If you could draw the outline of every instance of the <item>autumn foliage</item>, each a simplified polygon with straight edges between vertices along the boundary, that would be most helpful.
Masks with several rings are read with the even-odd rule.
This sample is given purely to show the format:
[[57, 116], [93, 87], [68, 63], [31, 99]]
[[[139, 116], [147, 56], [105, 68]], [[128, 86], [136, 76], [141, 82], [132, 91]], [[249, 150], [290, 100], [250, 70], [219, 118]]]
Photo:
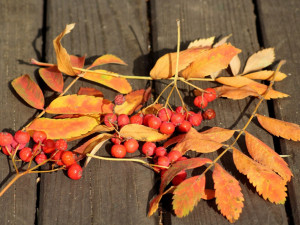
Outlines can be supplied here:
[[[35, 131], [44, 131], [49, 139], [56, 140], [63, 139], [69, 142], [79, 139], [88, 138], [72, 152], [77, 155], [77, 162], [85, 160], [85, 167], [101, 148], [110, 140], [120, 143], [132, 139], [142, 142], [155, 142], [165, 149], [166, 153], [175, 152], [181, 156], [190, 151], [202, 154], [198, 157], [169, 161], [166, 167], [155, 163], [156, 158], [150, 153], [142, 158], [127, 158], [122, 160], [141, 162], [162, 176], [157, 196], [150, 201], [148, 216], [154, 215], [164, 195], [171, 194], [174, 213], [179, 217], [187, 216], [201, 200], [214, 200], [220, 213], [232, 223], [238, 220], [244, 206], [245, 199], [238, 179], [221, 165], [219, 159], [225, 154], [229, 152], [238, 171], [245, 176], [263, 198], [277, 204], [283, 204], [286, 200], [287, 183], [293, 175], [284, 159], [263, 141], [246, 131], [248, 124], [256, 117], [260, 125], [271, 134], [289, 140], [300, 141], [300, 130], [299, 125], [257, 114], [257, 109], [263, 100], [289, 97], [289, 95], [273, 89], [273, 84], [288, 77], [278, 70], [262, 70], [274, 63], [275, 55], [273, 48], [264, 49], [250, 56], [242, 70], [238, 54], [242, 51], [228, 42], [228, 36], [216, 42], [214, 37], [193, 41], [186, 50], [168, 53], [159, 58], [150, 72], [149, 80], [158, 80], [165, 79], [171, 82], [162, 92], [174, 85], [164, 106], [158, 101], [162, 93], [158, 93], [159, 97], [152, 104], [148, 103], [152, 88], [133, 90], [127, 79], [132, 77], [101, 69], [92, 70], [92, 68], [111, 63], [122, 65], [127, 64], [116, 56], [108, 54], [98, 58], [89, 66], [84, 68], [86, 58], [70, 55], [61, 43], [62, 38], [73, 30], [75, 24], [69, 24], [53, 41], [56, 57], [56, 64], [45, 63], [32, 59], [31, 63], [41, 67], [39, 71], [40, 76], [53, 91], [59, 94], [49, 105], [45, 105], [44, 94], [40, 87], [26, 74], [12, 80], [12, 87], [28, 105], [41, 111], [40, 115], [22, 129], [32, 136]], [[257, 107], [247, 123], [242, 129], [237, 130], [213, 127], [199, 132], [196, 127], [201, 123], [204, 107], [197, 113], [191, 112], [183, 101], [176, 85], [180, 80], [193, 87], [195, 96], [204, 96], [210, 93], [190, 83], [193, 79], [214, 81], [217, 86], [213, 88], [217, 94], [214, 98], [221, 97], [237, 100], [252, 96], [259, 99]], [[178, 118], [193, 123], [189, 118], [197, 114], [200, 122], [184, 132], [167, 133], [162, 130], [151, 127], [144, 119], [148, 115], [159, 118], [158, 122], [171, 123], [171, 116], [175, 114], [168, 102], [173, 90], [177, 90], [183, 103], [176, 113], [181, 114]], [[88, 80], [122, 93], [121, 102], [105, 99], [105, 93], [95, 88], [81, 87], [78, 93], [65, 95], [70, 86], [64, 88], [64, 75], [75, 78], [73, 84], [79, 79]], [[202, 168], [203, 173], [186, 178], [186, 170], [191, 170], [196, 168]], [[206, 189], [207, 172], [212, 171], [213, 189]], [[245, 138], [246, 149], [238, 150], [235, 144], [239, 138]], [[219, 151], [220, 155], [213, 160], [206, 157], [206, 153]], [[174, 184], [175, 177], [184, 172], [184, 177], [179, 183]], [[166, 111], [165, 120], [158, 116], [163, 109], [171, 112]], [[230, 72], [230, 76], [219, 75], [226, 69]], [[127, 122], [135, 115], [136, 122]], [[104, 160], [111, 160], [111, 158], [97, 157]], [[267, 85], [259, 81], [269, 81]], [[120, 118], [125, 119], [121, 126]], [[178, 129], [179, 124], [171, 125]], [[13, 160], [16, 155], [10, 154]], [[64, 165], [59, 168], [67, 169]], [[47, 117], [42, 116], [47, 112]]]

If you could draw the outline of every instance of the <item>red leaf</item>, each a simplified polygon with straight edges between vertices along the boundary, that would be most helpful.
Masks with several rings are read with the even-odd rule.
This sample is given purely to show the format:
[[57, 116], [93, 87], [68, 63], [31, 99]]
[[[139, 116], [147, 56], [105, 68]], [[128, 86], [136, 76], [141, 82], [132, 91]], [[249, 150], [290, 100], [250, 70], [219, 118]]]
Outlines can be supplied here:
[[233, 155], [234, 163], [239, 171], [246, 176], [256, 189], [259, 194], [265, 199], [269, 199], [270, 202], [274, 202], [277, 204], [282, 204], [285, 202], [287, 194], [286, 193], [287, 188], [286, 187], [286, 182], [278, 175], [270, 169], [256, 162], [238, 150], [233, 147]]
[[242, 211], [244, 198], [238, 181], [225, 170], [216, 162], [213, 174], [213, 178], [215, 190], [216, 203], [218, 206], [218, 208], [225, 217], [232, 223], [236, 221], [239, 217]]
[[88, 67], [88, 69], [92, 68], [93, 67], [105, 64], [109, 64], [114, 63], [116, 64], [127, 65], [125, 62], [118, 57], [110, 54], [105, 54], [107, 55], [104, 55], [98, 58], [93, 62], [91, 66]]
[[205, 188], [204, 193], [201, 198], [205, 200], [210, 200], [215, 198], [215, 190], [211, 189], [206, 189]]
[[46, 112], [48, 113], [57, 114], [96, 114], [100, 113], [101, 114], [112, 113], [113, 104], [107, 100], [103, 99], [102, 97], [98, 97], [83, 95], [78, 95], [74, 94], [72, 95], [68, 95], [59, 97], [52, 101], [50, 105], [46, 108]]
[[77, 94], [80, 95], [85, 95], [99, 97], [103, 97], [103, 93], [100, 91], [94, 88], [82, 87], [81, 86]]
[[63, 77], [62, 73], [58, 70], [57, 66], [54, 66], [46, 68], [41, 68], [39, 69], [39, 73], [41, 77], [44, 81], [51, 89], [60, 93], [63, 92], [63, 88], [64, 84]]
[[164, 148], [168, 148], [168, 147], [181, 141], [184, 139], [186, 134], [180, 134], [180, 135], [173, 137], [167, 140], [163, 145]]
[[276, 172], [286, 181], [290, 181], [292, 174], [292, 173], [288, 167], [286, 162], [272, 149], [260, 140], [249, 133], [245, 132], [246, 136], [245, 134], [246, 143], [248, 151], [254, 160], [271, 169]]
[[70, 62], [73, 67], [83, 68], [84, 66], [85, 60], [85, 56], [79, 57], [74, 55], [70, 55]]
[[31, 79], [28, 74], [26, 74], [17, 78], [12, 81], [12, 85], [16, 92], [31, 106], [38, 109], [43, 109], [44, 105], [44, 96], [39, 86], [32, 80]]
[[173, 208], [175, 212], [175, 214], [179, 217], [183, 217], [189, 214], [200, 200], [202, 196], [203, 194], [204, 196], [205, 184], [205, 176], [194, 176], [194, 177], [187, 179], [178, 185], [173, 194], [174, 194], [173, 199]]

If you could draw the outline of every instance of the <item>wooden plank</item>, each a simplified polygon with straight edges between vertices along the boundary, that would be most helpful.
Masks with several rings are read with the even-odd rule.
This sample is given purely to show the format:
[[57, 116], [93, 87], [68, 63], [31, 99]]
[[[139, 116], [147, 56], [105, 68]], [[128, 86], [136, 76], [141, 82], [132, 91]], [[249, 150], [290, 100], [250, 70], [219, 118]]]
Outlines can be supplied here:
[[[153, 172], [140, 165], [128, 162], [127, 163], [92, 160], [84, 171], [83, 178], [78, 181], [71, 180], [61, 172], [43, 175], [41, 180], [41, 194], [38, 224], [155, 224], [154, 218], [148, 219], [146, 216], [149, 192], [154, 184]], [[77, 54], [82, 55], [86, 53], [90, 64], [98, 56], [109, 53], [117, 55], [128, 63], [128, 67], [116, 66], [105, 67], [122, 74], [146, 75], [148, 62], [145, 56], [148, 52], [148, 34], [146, 2], [137, 0], [125, 1], [106, 1], [102, 0], [84, 1], [56, 1], [48, 1], [47, 9], [48, 13], [47, 22], [48, 27], [46, 49], [47, 61], [55, 62], [52, 40], [64, 29], [66, 23], [76, 23], [74, 30], [64, 38], [63, 44], [70, 54]], [[76, 93], [80, 86], [100, 88], [108, 99], [113, 100], [116, 93], [102, 86], [96, 85], [89, 82], [80, 81], [67, 93]], [[130, 81], [134, 89], [144, 88], [147, 82]], [[98, 154], [104, 156], [109, 156], [109, 145], [101, 149]], [[72, 80], [68, 78], [68, 83]]]
[[[9, 132], [13, 133], [26, 124], [34, 114], [36, 110], [27, 105], [16, 93], [11, 87], [10, 82], [22, 74], [27, 73], [34, 79], [36, 68], [29, 65], [29, 59], [32, 57], [38, 58], [41, 54], [42, 44], [42, 37], [39, 35], [42, 28], [43, 18], [43, 2], [31, 0], [27, 1], [6, 0], [1, 1], [0, 14], [1, 14], [0, 23], [1, 36], [0, 45], [1, 58], [0, 63], [1, 72], [0, 105], [1, 110], [0, 129]], [[23, 177], [14, 184], [0, 199], [1, 210], [0, 215], [0, 224], [34, 224], [36, 209], [36, 175], [29, 175]], [[11, 179], [13, 168], [9, 169], [9, 159], [3, 154], [0, 155], [0, 179], [1, 183], [0, 187], [1, 191]]]
[[[259, 19], [262, 31], [263, 43], [265, 47], [275, 47], [276, 59], [286, 59], [287, 63], [283, 66], [282, 71], [291, 76], [276, 85], [276, 89], [288, 93], [291, 97], [274, 101], [275, 117], [282, 120], [299, 124], [300, 120], [299, 87], [300, 83], [300, 79], [298, 74], [300, 70], [300, 48], [299, 44], [300, 34], [299, 30], [300, 20], [299, 7], [300, 9], [300, 2], [296, 0], [284, 1], [257, 1], [258, 5]], [[299, 150], [300, 146], [299, 142], [286, 141], [282, 139], [280, 141], [280, 147], [283, 155], [284, 153], [292, 156], [286, 159], [290, 166], [294, 176], [288, 187], [293, 219], [294, 224], [300, 224], [300, 195], [299, 191], [300, 185], [300, 169], [299, 171], [300, 157]]]
[[[244, 51], [240, 54], [243, 64], [248, 56], [258, 50], [259, 46], [256, 33], [254, 9], [252, 1], [225, 1], [221, 0], [211, 1], [198, 1], [194, 0], [186, 1], [161, 1], [151, 0], [151, 7], [152, 28], [153, 44], [153, 50], [156, 55], [156, 59], [163, 54], [167, 52], [176, 50], [177, 36], [176, 19], [180, 19], [181, 23], [181, 36], [182, 50], [189, 42], [199, 38], [207, 38], [211, 36], [215, 36], [233, 34], [230, 40], [235, 46], [240, 48]], [[244, 176], [240, 175], [233, 165], [231, 154], [227, 154], [220, 161], [227, 170], [240, 181], [245, 200], [242, 214], [236, 224], [287, 224], [287, 217], [284, 206], [272, 204], [262, 199], [255, 191]], [[247, 121], [257, 101], [249, 98], [247, 100], [235, 101], [224, 99], [218, 99], [217, 101], [210, 103], [209, 107], [214, 108], [218, 116], [213, 121], [205, 122], [201, 125], [200, 129], [205, 127], [220, 126], [226, 128], [241, 128]], [[164, 214], [164, 224], [228, 224], [228, 222], [218, 211], [214, 201], [200, 201], [197, 207], [188, 216], [181, 219], [177, 218], [168, 210]], [[271, 147], [273, 144], [272, 138], [264, 131], [258, 128], [253, 122], [248, 128], [249, 132], [263, 140]], [[184, 85], [180, 84], [189, 107], [193, 109], [192, 103], [193, 95], [189, 93], [192, 89]], [[159, 82], [155, 82], [156, 93], [160, 93], [165, 86]], [[198, 85], [203, 88], [217, 86], [213, 83], [199, 82]], [[263, 104], [259, 110], [259, 113], [268, 114], [266, 104]], [[245, 151], [245, 145], [243, 140], [238, 142], [237, 147]], [[178, 98], [174, 98], [170, 103], [177, 106], [181, 104]], [[208, 156], [215, 159], [221, 152], [217, 152]], [[168, 207], [168, 203], [164, 202], [164, 207]]]

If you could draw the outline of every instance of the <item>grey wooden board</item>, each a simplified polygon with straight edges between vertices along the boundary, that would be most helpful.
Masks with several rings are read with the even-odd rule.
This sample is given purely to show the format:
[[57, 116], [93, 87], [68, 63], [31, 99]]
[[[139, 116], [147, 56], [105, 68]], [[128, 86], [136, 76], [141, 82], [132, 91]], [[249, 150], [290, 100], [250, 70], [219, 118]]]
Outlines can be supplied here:
[[[276, 85], [276, 89], [284, 92], [290, 95], [291, 97], [274, 101], [276, 118], [293, 123], [299, 124], [300, 120], [299, 88], [300, 82], [299, 72], [300, 70], [300, 34], [299, 30], [300, 18], [300, 2], [296, 0], [292, 0], [288, 1], [258, 1], [258, 9], [260, 22], [262, 29], [262, 33], [263, 43], [265, 47], [275, 47], [276, 57], [278, 59], [286, 59], [287, 63], [283, 66], [282, 71], [291, 76]], [[294, 224], [300, 224], [300, 205], [299, 200], [300, 196], [299, 192], [300, 186], [300, 169], [299, 171], [300, 157], [299, 150], [300, 146], [299, 142], [288, 141], [281, 139], [280, 144], [282, 154], [287, 154], [292, 156], [286, 159], [294, 175], [288, 188], [290, 199]]]
[[[153, 172], [139, 164], [92, 160], [84, 171], [82, 180], [73, 181], [61, 172], [50, 174], [42, 175], [41, 184], [39, 217], [38, 220], [39, 224], [140, 224], [156, 224], [155, 218], [146, 218], [148, 203], [154, 183]], [[73, 31], [61, 41], [70, 54], [81, 55], [87, 54], [88, 61], [104, 54], [113, 54], [118, 56], [128, 63], [128, 67], [120, 66], [104, 67], [122, 74], [144, 75], [147, 73], [148, 33], [146, 2], [137, 0], [127, 1], [106, 1], [102, 0], [86, 1], [48, 1], [47, 10], [47, 28], [46, 57], [48, 62], [55, 62], [52, 40], [63, 30], [66, 24], [75, 22], [76, 26]], [[112, 100], [117, 93], [102, 86], [80, 80], [68, 93], [76, 93], [80, 86], [96, 87], [103, 91], [105, 98]], [[134, 89], [140, 89], [145, 87], [146, 82], [130, 81]], [[108, 156], [109, 146], [101, 148], [98, 154], [104, 156]], [[70, 82], [73, 78], [68, 78], [66, 82]]]
[[[156, 58], [169, 51], [176, 51], [177, 36], [176, 19], [180, 19], [181, 23], [181, 36], [182, 50], [189, 42], [199, 38], [207, 38], [211, 36], [215, 36], [233, 34], [230, 40], [235, 46], [242, 49], [241, 57], [243, 64], [248, 56], [252, 54], [259, 49], [256, 31], [254, 9], [252, 1], [224, 1], [220, 0], [212, 1], [199, 1], [195, 0], [185, 1], [158, 1], [152, 0], [151, 5], [153, 48]], [[219, 161], [227, 170], [240, 181], [245, 200], [242, 214], [236, 224], [287, 224], [288, 220], [284, 205], [276, 205], [264, 200], [255, 191], [244, 176], [240, 175], [232, 164], [232, 158], [230, 153]], [[216, 110], [217, 117], [212, 121], [202, 123], [201, 128], [205, 126], [220, 126], [226, 128], [242, 128], [247, 121], [249, 116], [252, 112], [257, 101], [248, 99], [237, 101], [219, 99], [209, 105]], [[214, 201], [200, 201], [197, 207], [188, 216], [181, 219], [177, 218], [168, 211], [164, 213], [164, 224], [230, 224], [218, 211]], [[261, 139], [270, 146], [274, 145], [271, 137], [263, 130], [259, 129], [255, 123], [252, 123], [247, 130], [252, 134]], [[217, 86], [213, 83], [200, 83], [199, 81], [198, 85], [203, 88]], [[156, 81], [155, 86], [158, 93], [166, 86]], [[268, 114], [266, 104], [263, 104], [259, 110], [260, 114]], [[241, 138], [237, 147], [245, 151], [244, 143]], [[180, 102], [178, 98], [176, 98], [169, 103], [179, 106]], [[208, 156], [215, 159], [220, 152], [219, 151]], [[181, 87], [190, 91], [193, 90], [182, 84]], [[189, 96], [191, 92], [185, 91], [185, 96]], [[190, 99], [194, 96], [191, 94]]]
[[[0, 2], [0, 50], [1, 54], [0, 67], [1, 71], [0, 106], [0, 130], [14, 132], [23, 127], [33, 115], [36, 111], [19, 98], [12, 88], [10, 82], [14, 79], [23, 74], [28, 73], [31, 78], [35, 80], [36, 68], [28, 64], [31, 57], [38, 58], [41, 54], [42, 45], [40, 33], [42, 27], [43, 17], [43, 2], [31, 0], [27, 1], [5, 0]], [[36, 208], [36, 175], [26, 175], [18, 180], [0, 199], [1, 212], [0, 213], [0, 224], [34, 224]], [[11, 179], [10, 173], [14, 168], [9, 169], [9, 162], [5, 154], [0, 154], [0, 185], [1, 191]]]

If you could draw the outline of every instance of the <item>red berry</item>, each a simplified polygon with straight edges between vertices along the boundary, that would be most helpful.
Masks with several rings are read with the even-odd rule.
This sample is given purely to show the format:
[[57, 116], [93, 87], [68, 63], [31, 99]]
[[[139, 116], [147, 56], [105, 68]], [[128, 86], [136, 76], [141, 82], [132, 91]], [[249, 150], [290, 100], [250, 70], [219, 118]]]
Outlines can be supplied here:
[[186, 179], [187, 175], [186, 171], [183, 170], [180, 172], [173, 178], [172, 183], [174, 186], [177, 186], [181, 183]]
[[72, 165], [72, 164], [76, 163], [75, 156], [73, 153], [74, 152], [68, 151], [64, 151], [61, 156], [61, 160], [63, 164], [67, 166], [67, 167]]
[[34, 132], [32, 137], [35, 143], [42, 143], [45, 139], [46, 141], [47, 135], [44, 131], [43, 131], [36, 131]]
[[181, 156], [181, 157], [176, 160], [179, 161], [183, 161], [189, 159], [187, 157], [183, 156]]
[[118, 126], [121, 127], [125, 126], [125, 125], [129, 124], [130, 121], [128, 115], [124, 114], [120, 114], [118, 117], [117, 122], [118, 120]]
[[161, 120], [162, 121], [169, 121], [172, 115], [172, 111], [171, 110], [167, 108], [162, 108], [164, 109], [160, 109], [158, 112], [158, 116]]
[[216, 96], [216, 92], [214, 88], [206, 88], [205, 91], [207, 92], [204, 92], [203, 97], [208, 101], [206, 102], [210, 102], [216, 99], [217, 95]]
[[40, 164], [47, 160], [47, 156], [43, 153], [38, 154], [35, 158], [35, 162], [38, 164]]
[[81, 166], [76, 163], [72, 165], [68, 168], [68, 169], [67, 173], [69, 178], [73, 179], [74, 180], [79, 180], [82, 176], [82, 172], [83, 170]]
[[64, 165], [64, 164], [61, 159], [62, 155], [64, 151], [65, 150], [58, 150], [60, 151], [56, 151], [52, 153], [50, 157], [51, 157], [51, 159], [55, 161], [56, 164], [60, 166]]
[[143, 124], [143, 115], [141, 114], [136, 114], [132, 116], [131, 115], [130, 122], [132, 124], [141, 124], [139, 125]]
[[182, 106], [178, 106], [175, 111], [177, 113], [184, 114], [184, 108]]
[[27, 144], [19, 144], [14, 138], [11, 144], [12, 147], [16, 149], [17, 146], [19, 146], [17, 150], [19, 150], [23, 149], [26, 145]]
[[51, 139], [46, 139], [43, 143], [42, 149], [44, 152], [45, 153], [53, 153], [51, 152], [55, 151], [56, 147], [55, 141]]
[[148, 156], [152, 156], [154, 154], [156, 146], [156, 144], [152, 142], [145, 142], [142, 147], [142, 150], [143, 154], [144, 154]]
[[121, 94], [119, 94], [115, 96], [114, 102], [116, 105], [120, 105], [124, 103], [125, 101], [125, 97]]
[[171, 134], [175, 131], [175, 127], [173, 123], [164, 121], [161, 125], [160, 128], [160, 132], [164, 134]]
[[192, 116], [196, 114], [196, 113], [192, 111], [189, 111], [185, 113], [184, 116], [187, 121], [191, 116]]
[[13, 136], [9, 133], [5, 132], [1, 132], [0, 135], [0, 144], [1, 146], [5, 146], [10, 145], [13, 141]]
[[62, 151], [66, 151], [68, 146], [68, 145], [66, 141], [62, 139], [57, 140], [55, 143], [57, 151], [58, 150]]
[[204, 113], [203, 111], [203, 115], [202, 113], [204, 119], [206, 120], [210, 120], [215, 118], [216, 116], [216, 114], [214, 110], [212, 109], [207, 109]]
[[169, 166], [170, 162], [169, 158], [166, 156], [159, 156], [157, 160], [157, 165], [163, 166], [167, 166], [165, 167]]
[[124, 158], [126, 155], [126, 149], [124, 145], [115, 144], [117, 145], [113, 145], [111, 149], [111, 154], [113, 157], [120, 158]]
[[29, 133], [20, 130], [16, 132], [14, 136], [14, 138], [18, 143], [23, 144], [27, 144], [29, 142], [30, 138], [30, 137]]
[[31, 159], [33, 155], [32, 150], [31, 148], [27, 147], [23, 148], [21, 151], [20, 149], [19, 155], [20, 159], [25, 162], [29, 162]]
[[2, 146], [2, 151], [5, 155], [9, 155], [14, 153], [15, 151], [16, 150], [12, 151], [12, 149], [11, 145], [5, 145], [7, 146]]
[[157, 157], [162, 156], [166, 156], [167, 154], [167, 152], [165, 148], [163, 147], [156, 147], [155, 152], [155, 154]]
[[108, 113], [110, 114], [106, 114], [104, 117], [104, 122], [106, 126], [111, 127], [115, 124], [116, 124], [117, 119], [117, 115], [112, 113]]
[[143, 119], [143, 125], [148, 126], [148, 122], [151, 117], [156, 116], [153, 114], [146, 114]]
[[178, 130], [181, 132], [188, 132], [192, 126], [190, 122], [185, 120], [178, 126]]
[[168, 153], [167, 157], [168, 157], [171, 163], [175, 162], [176, 161], [182, 156], [181, 152], [180, 152], [176, 150], [172, 150], [172, 151]]
[[127, 152], [129, 153], [133, 153], [139, 148], [139, 144], [137, 140], [133, 139], [130, 139], [126, 141], [125, 140], [124, 145], [125, 147]]
[[111, 138], [112, 143], [117, 144], [121, 144], [121, 142], [122, 142], [124, 138], [120, 136], [116, 133], [115, 132], [114, 137]]
[[199, 126], [201, 123], [203, 119], [201, 114], [199, 113], [194, 115], [189, 118], [189, 122], [190, 122], [192, 126]]
[[203, 109], [204, 108], [207, 106], [208, 102], [205, 97], [201, 96], [197, 96], [194, 100], [194, 105], [198, 107]]
[[171, 122], [176, 126], [180, 125], [184, 120], [184, 115], [180, 113], [174, 113], [171, 117]]
[[32, 149], [33, 151], [33, 155], [35, 155], [41, 151], [41, 144], [39, 143], [37, 144], [35, 144]]
[[158, 129], [160, 126], [162, 122], [160, 118], [155, 116], [153, 116], [149, 118], [148, 121], [148, 126], [154, 129]]

